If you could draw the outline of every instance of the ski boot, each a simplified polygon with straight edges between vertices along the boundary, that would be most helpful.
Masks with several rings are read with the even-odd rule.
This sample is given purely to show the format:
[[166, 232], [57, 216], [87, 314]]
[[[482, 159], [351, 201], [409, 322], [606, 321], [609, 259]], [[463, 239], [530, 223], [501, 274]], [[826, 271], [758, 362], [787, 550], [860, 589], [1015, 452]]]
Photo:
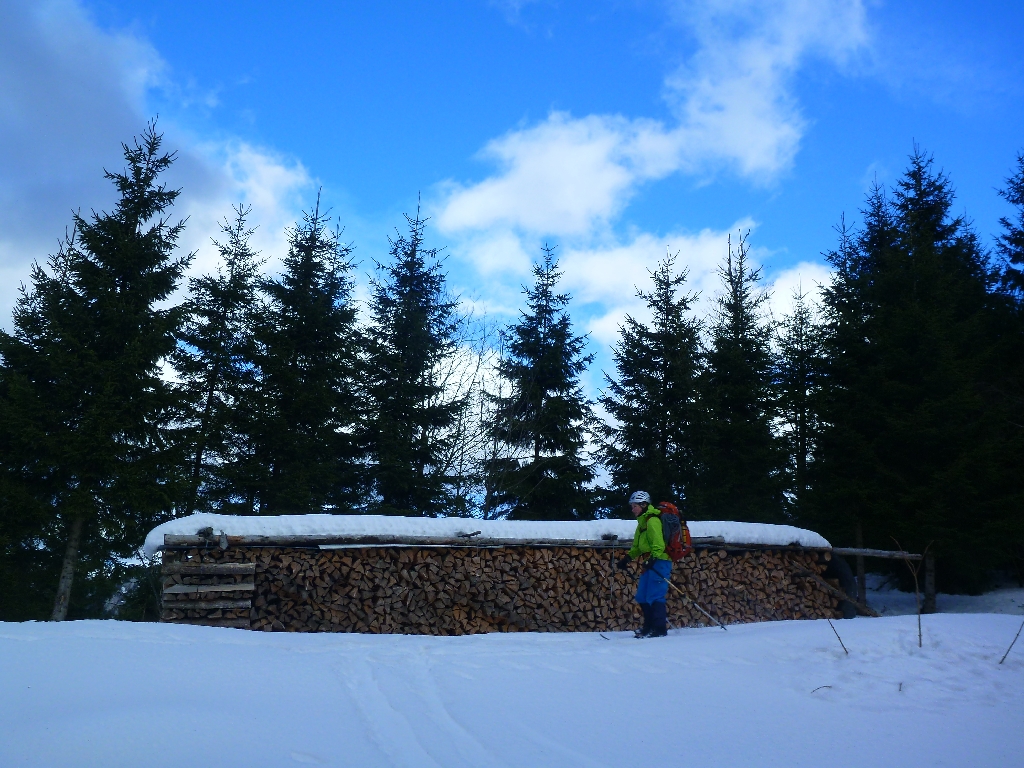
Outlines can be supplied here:
[[651, 605], [646, 603], [640, 603], [644, 618], [643, 624], [640, 629], [635, 630], [634, 636], [636, 639], [640, 639], [648, 637], [652, 629], [651, 620]]

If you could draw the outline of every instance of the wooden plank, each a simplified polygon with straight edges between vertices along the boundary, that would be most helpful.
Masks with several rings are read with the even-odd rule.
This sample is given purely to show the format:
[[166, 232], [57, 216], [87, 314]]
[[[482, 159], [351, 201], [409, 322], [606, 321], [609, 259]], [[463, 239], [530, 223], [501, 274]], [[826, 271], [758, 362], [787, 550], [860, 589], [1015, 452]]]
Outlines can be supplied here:
[[251, 608], [251, 598], [247, 599], [223, 600], [211, 600], [207, 601], [203, 600], [196, 601], [192, 600], [163, 600], [163, 610], [207, 610], [230, 609], [247, 609]]
[[249, 618], [242, 619], [220, 618], [203, 618], [199, 619], [180, 619], [168, 620], [163, 623], [185, 624], [203, 626], [249, 629], [251, 627]]
[[256, 563], [228, 563], [206, 564], [183, 562], [162, 564], [162, 575], [169, 575], [255, 575]]
[[879, 550], [875, 549], [855, 548], [839, 548], [835, 547], [831, 550], [835, 555], [874, 557], [892, 559], [898, 559], [921, 560], [923, 555], [899, 551]]
[[720, 543], [716, 545], [710, 544], [702, 546], [705, 548], [714, 548], [723, 549], [727, 552], [740, 551], [762, 551], [785, 552], [821, 552], [825, 553], [834, 551], [830, 548], [824, 547], [808, 547], [794, 543], [784, 545], [756, 543]]
[[254, 582], [242, 582], [244, 583], [232, 584], [192, 585], [180, 584], [176, 584], [168, 587], [164, 587], [163, 594], [196, 594], [239, 591], [254, 591], [255, 587]]

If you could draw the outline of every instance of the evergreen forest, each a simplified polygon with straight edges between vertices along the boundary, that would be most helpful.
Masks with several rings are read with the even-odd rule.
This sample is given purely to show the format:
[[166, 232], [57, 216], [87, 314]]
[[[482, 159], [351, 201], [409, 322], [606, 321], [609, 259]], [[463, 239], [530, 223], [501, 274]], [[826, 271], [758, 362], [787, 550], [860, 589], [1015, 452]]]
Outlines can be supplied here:
[[[575, 327], [555, 247], [538, 252], [518, 316], [507, 327], [464, 311], [465, 302], [449, 288], [443, 252], [432, 246], [429, 222], [417, 209], [393, 232], [390, 253], [362, 260], [318, 200], [287, 232], [287, 248], [274, 275], [249, 243], [258, 224], [244, 205], [224, 214], [217, 271], [189, 279], [190, 256], [177, 245], [184, 227], [163, 176], [174, 160], [153, 123], [124, 149], [124, 170], [105, 173], [119, 197], [112, 211], [73, 216], [58, 252], [34, 266], [0, 338], [0, 620], [103, 617], [117, 604], [121, 618], [144, 620], [157, 616], [159, 579], [140, 549], [146, 533], [160, 522], [197, 512], [261, 515], [337, 513], [559, 520], [630, 517], [624, 499], [638, 487], [678, 504], [686, 518], [790, 524], [817, 530], [836, 545], [935, 552], [940, 590], [977, 592], [1000, 572], [1024, 580], [1024, 153], [994, 185], [1012, 212], [994, 233], [977, 232], [935, 159], [916, 147], [895, 186], [872, 188], [851, 225], [838, 212], [828, 285], [803, 287], [785, 317], [772, 317], [763, 278], [744, 231], [723, 242], [718, 289], [708, 313], [698, 313], [685, 262], [672, 253], [649, 267], [650, 282], [636, 288], [646, 316], [624, 318], [600, 391], [591, 399], [583, 381], [594, 361], [593, 342]], [[373, 270], [366, 300], [356, 300], [356, 269]]]

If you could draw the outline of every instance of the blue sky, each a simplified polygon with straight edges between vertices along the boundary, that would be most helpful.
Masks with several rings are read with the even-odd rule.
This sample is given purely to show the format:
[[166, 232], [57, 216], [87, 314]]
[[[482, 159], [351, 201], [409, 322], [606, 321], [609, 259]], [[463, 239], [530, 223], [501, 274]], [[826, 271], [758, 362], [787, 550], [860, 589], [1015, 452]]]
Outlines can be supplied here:
[[874, 2], [851, 0], [563, 2], [301, 3], [0, 1], [0, 298], [5, 322], [30, 261], [52, 251], [74, 207], [103, 209], [113, 201], [100, 168], [119, 166], [119, 146], [157, 112], [169, 146], [181, 154], [172, 179], [184, 189], [179, 212], [191, 216], [184, 246], [197, 251], [196, 271], [216, 263], [208, 240], [233, 201], [253, 204], [258, 244], [273, 265], [283, 248], [283, 230], [320, 189], [356, 246], [363, 273], [387, 252], [387, 236], [422, 195], [432, 244], [446, 247], [450, 282], [470, 303], [499, 317], [517, 310], [530, 263], [544, 241], [558, 244], [578, 328], [589, 333], [601, 368], [624, 312], [641, 313], [632, 291], [667, 248], [680, 252], [695, 288], [710, 298], [727, 233], [747, 228], [780, 312], [798, 280], [807, 288], [828, 277], [821, 254], [835, 243], [833, 227], [843, 213], [854, 220], [870, 182], [893, 183], [916, 140], [954, 180], [960, 203], [987, 243], [1007, 209], [995, 193], [1024, 145], [1024, 4], [1017, 2]]

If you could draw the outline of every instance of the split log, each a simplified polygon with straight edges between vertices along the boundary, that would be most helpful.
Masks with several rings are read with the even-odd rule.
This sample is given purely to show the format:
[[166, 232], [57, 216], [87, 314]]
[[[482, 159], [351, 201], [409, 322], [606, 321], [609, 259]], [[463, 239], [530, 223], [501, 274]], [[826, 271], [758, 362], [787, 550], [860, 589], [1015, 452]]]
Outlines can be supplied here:
[[[588, 546], [486, 548], [464, 545], [457, 547], [363, 547], [343, 549], [208, 547], [164, 551], [165, 567], [179, 562], [194, 569], [171, 574], [170, 593], [164, 604], [164, 620], [197, 623], [204, 619], [238, 618], [230, 607], [196, 607], [223, 601], [187, 599], [212, 591], [248, 590], [253, 596], [248, 612], [252, 628], [267, 631], [397, 632], [415, 634], [465, 634], [500, 631], [612, 631], [635, 627], [640, 613], [632, 601], [636, 575], [617, 572], [607, 549]], [[731, 548], [700, 549], [677, 564], [672, 577], [725, 623], [836, 616], [837, 598], [810, 580], [795, 577], [796, 571], [823, 572], [826, 553], [777, 547], [736, 551]], [[196, 573], [195, 566], [246, 565], [255, 569], [251, 583], [222, 583], [242, 578], [232, 573], [213, 586], [194, 583], [198, 576], [220, 576], [225, 573]], [[700, 626], [711, 622], [671, 591], [667, 607], [673, 626]]]

